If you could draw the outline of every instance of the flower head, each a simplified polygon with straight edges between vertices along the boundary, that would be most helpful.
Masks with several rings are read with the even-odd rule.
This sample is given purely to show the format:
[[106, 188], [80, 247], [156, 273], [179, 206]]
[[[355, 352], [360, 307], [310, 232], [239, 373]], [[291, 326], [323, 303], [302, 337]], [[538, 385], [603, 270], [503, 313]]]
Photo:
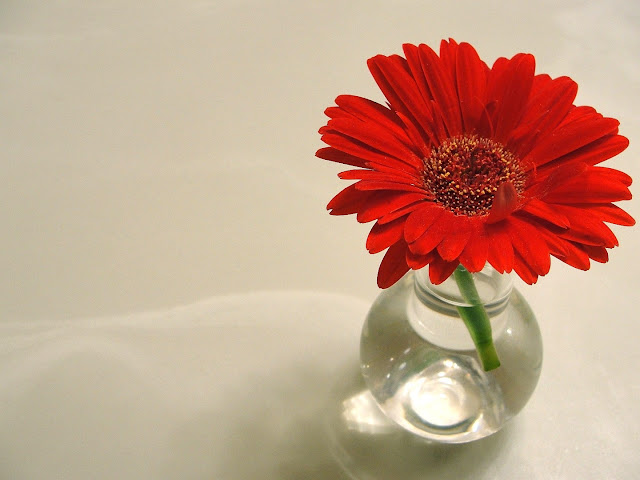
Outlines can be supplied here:
[[356, 96], [342, 95], [325, 112], [330, 121], [319, 130], [326, 145], [315, 154], [320, 158], [356, 167], [339, 174], [340, 178], [356, 181], [333, 198], [327, 208], [335, 215], [357, 214], [358, 222], [375, 222], [367, 238], [367, 248], [372, 254], [387, 250], [379, 268], [378, 286], [388, 288], [410, 270], [428, 266], [432, 282], [441, 283], [461, 264], [472, 273], [481, 270], [487, 261], [500, 272], [514, 271], [529, 285], [549, 271], [551, 255], [576, 268], [589, 270], [591, 260], [607, 262], [608, 250], [619, 243], [607, 224], [634, 225], [632, 217], [611, 202], [630, 199], [631, 178], [622, 172], [598, 165], [625, 150], [629, 141], [618, 133], [618, 120], [601, 116], [593, 107], [573, 105], [578, 85], [568, 77], [553, 78], [545, 74], [535, 74], [535, 60], [531, 54], [517, 54], [512, 59], [500, 58], [489, 68], [471, 45], [450, 40], [441, 42], [439, 55], [427, 45], [404, 45], [404, 57], [377, 55], [368, 61], [369, 69], [388, 102], [387, 106]]

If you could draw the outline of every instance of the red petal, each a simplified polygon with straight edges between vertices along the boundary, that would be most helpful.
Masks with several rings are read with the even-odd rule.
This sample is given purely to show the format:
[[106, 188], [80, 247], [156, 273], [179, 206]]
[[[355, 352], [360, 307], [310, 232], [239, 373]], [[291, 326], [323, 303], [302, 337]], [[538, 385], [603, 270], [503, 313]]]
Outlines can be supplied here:
[[606, 167], [594, 167], [592, 170], [598, 172], [599, 175], [605, 176], [609, 179], [618, 181], [626, 186], [630, 186], [633, 181], [631, 177], [627, 174], [618, 170]]
[[515, 211], [518, 205], [518, 194], [515, 188], [511, 182], [505, 182], [500, 185], [497, 190], [487, 219], [487, 223], [490, 224], [501, 221]]
[[594, 113], [562, 125], [553, 132], [540, 141], [537, 145], [523, 160], [538, 166], [543, 165], [553, 160], [557, 159], [616, 131], [619, 124], [617, 120], [609, 118], [604, 118], [598, 114]]
[[393, 157], [384, 154], [371, 147], [341, 133], [330, 130], [322, 135], [321, 140], [338, 150], [346, 153], [353, 157], [364, 159], [361, 165], [355, 165], [364, 167], [368, 166], [368, 162], [384, 165], [392, 165], [396, 169], [406, 172], [410, 174], [415, 172], [415, 167]]
[[422, 167], [422, 160], [405, 144], [409, 142], [405, 134], [405, 142], [400, 141], [397, 137], [390, 133], [388, 129], [373, 121], [369, 121], [365, 122], [355, 118], [337, 118], [331, 120], [327, 123], [328, 131], [331, 130], [347, 136], [375, 149], [384, 154], [395, 158], [417, 168]]
[[417, 183], [419, 179], [412, 175], [407, 174], [404, 172], [393, 171], [389, 172], [390, 171], [383, 172], [371, 170], [348, 170], [338, 174], [339, 179], [352, 180], [359, 180], [364, 179], [368, 180], [389, 181], [393, 181], [403, 183]]
[[564, 204], [579, 203], [605, 203], [631, 199], [631, 193], [627, 187], [631, 182], [631, 178], [627, 175], [619, 171], [607, 168], [589, 166], [585, 171], [578, 175], [574, 175], [553, 190], [545, 197], [545, 201], [552, 203], [560, 203]]
[[581, 244], [599, 246], [610, 248], [618, 245], [617, 239], [609, 227], [605, 224], [593, 214], [589, 214], [589, 210], [582, 209], [577, 207], [565, 205], [557, 205], [558, 210], [565, 215], [566, 215], [570, 222], [570, 228], [562, 231], [558, 233], [559, 236], [568, 240]]
[[[504, 57], [500, 57], [495, 60], [493, 65], [491, 66], [490, 73], [492, 77], [498, 77], [503, 74], [509, 64], [511, 60]], [[496, 92], [492, 92], [491, 98], [497, 98]], [[495, 87], [495, 85], [492, 86]], [[494, 83], [496, 82], [491, 82]]]
[[578, 88], [576, 83], [568, 77], [561, 77], [551, 81], [529, 101], [524, 115], [508, 143], [507, 147], [522, 159], [534, 147], [536, 142], [542, 139], [561, 123], [570, 110]]
[[431, 282], [436, 285], [440, 284], [446, 280], [455, 270], [459, 264], [458, 260], [449, 262], [442, 259], [437, 255], [429, 265], [429, 277]]
[[547, 74], [538, 74], [534, 76], [531, 92], [532, 97], [538, 95], [540, 91], [541, 91], [548, 87], [549, 83], [552, 81], [551, 77]]
[[513, 267], [514, 257], [514, 252], [510, 237], [506, 232], [504, 223], [494, 225], [487, 225], [488, 241], [488, 253], [487, 260], [498, 272], [502, 273], [511, 271]]
[[590, 266], [590, 262], [588, 254], [582, 249], [577, 245], [572, 242], [567, 241], [563, 240], [565, 242], [564, 247], [566, 251], [565, 255], [560, 256], [556, 255], [556, 257], [565, 263], [573, 267], [584, 271], [589, 270]]
[[582, 163], [590, 165], [596, 165], [605, 161], [624, 151], [628, 147], [629, 143], [627, 138], [616, 134], [606, 136], [581, 148], [561, 157], [538, 168], [538, 174], [544, 174], [547, 170], [552, 170], [559, 165]]
[[435, 52], [428, 45], [421, 44], [418, 48], [419, 59], [432, 96], [436, 103], [440, 108], [445, 125], [450, 136], [459, 135], [462, 131], [462, 127], [459, 102], [454, 81], [450, 74], [444, 67], [441, 60]]
[[398, 209], [379, 218], [379, 223], [383, 224], [388, 223], [402, 216], [408, 215], [425, 203], [423, 199]]
[[415, 241], [409, 244], [409, 248], [415, 253], [420, 254], [427, 254], [437, 246], [447, 234], [451, 233], [451, 225], [454, 221], [455, 216], [449, 211], [443, 209], [441, 214], [437, 216], [437, 217], [428, 229]]
[[510, 60], [499, 77], [490, 77], [490, 81], [495, 81], [495, 89], [498, 93], [494, 98], [498, 101], [496, 110], [493, 116], [495, 129], [494, 136], [501, 143], [506, 144], [511, 133], [524, 113], [524, 109], [528, 102], [533, 80], [535, 68], [535, 60], [533, 56], [528, 54], [518, 54]]
[[573, 106], [569, 113], [560, 125], [561, 126], [574, 122], [574, 121], [586, 119], [590, 117], [594, 117], [603, 118], [593, 107], [589, 106]]
[[[420, 61], [418, 47], [410, 44], [404, 44], [403, 48], [411, 74], [415, 82], [420, 95], [424, 100], [418, 109], [403, 118], [403, 123], [407, 126], [412, 123], [419, 125], [422, 132], [421, 137], [429, 139], [431, 143], [438, 144], [449, 138], [439, 117], [437, 121], [432, 107], [433, 103], [433, 98]], [[400, 117], [404, 116], [404, 112], [399, 112]], [[409, 120], [414, 117], [416, 120]]]
[[425, 198], [431, 198], [432, 194], [427, 194], [422, 187], [394, 181], [386, 181], [361, 180], [355, 184], [357, 189], [363, 191], [395, 191], [410, 192], [420, 194]]
[[486, 73], [487, 67], [479, 57], [475, 49], [467, 43], [461, 43], [459, 47], [456, 60], [457, 86], [460, 105], [464, 126], [466, 132], [473, 132], [481, 117], [483, 112], [486, 96]]
[[481, 137], [489, 138], [493, 138], [494, 134], [494, 127], [492, 117], [496, 107], [496, 100], [491, 100], [485, 105], [481, 114], [480, 119], [476, 126], [476, 130]]
[[331, 210], [330, 215], [346, 215], [358, 213], [367, 200], [372, 195], [367, 192], [361, 192], [355, 189], [355, 185], [350, 185], [337, 194], [329, 203], [327, 206], [327, 210]]
[[514, 270], [520, 277], [524, 281], [530, 285], [536, 283], [538, 278], [538, 275], [524, 259], [516, 252], [514, 255]]
[[569, 242], [557, 236], [557, 234], [549, 230], [543, 225], [538, 225], [537, 230], [537, 234], [541, 236], [544, 240], [548, 246], [550, 251], [551, 255], [561, 258], [569, 254], [569, 249], [568, 251], [567, 245]]
[[471, 235], [471, 226], [470, 222], [466, 216], [455, 216], [453, 221], [449, 226], [448, 232], [437, 246], [437, 250], [441, 258], [446, 261], [452, 261], [457, 259], [464, 249]]
[[439, 141], [432, 129], [426, 132], [414, 124], [410, 119], [400, 112], [396, 113], [402, 121], [407, 135], [413, 144], [415, 149], [419, 152], [421, 158], [426, 158], [430, 156], [431, 150], [429, 145], [439, 143]]
[[526, 191], [526, 197], [533, 198], [544, 199], [552, 191], [558, 188], [570, 178], [582, 175], [587, 169], [589, 165], [580, 162], [574, 165], [560, 165], [546, 175], [538, 175], [535, 179], [535, 183], [528, 187]]
[[438, 252], [443, 259], [448, 261], [459, 260], [459, 257], [468, 243], [471, 236], [471, 231], [460, 233], [456, 233], [445, 236], [441, 243], [437, 247]]
[[375, 223], [370, 232], [367, 238], [366, 247], [369, 253], [373, 254], [381, 252], [402, 239], [404, 226], [404, 218], [399, 218], [394, 221], [386, 224]]
[[581, 245], [577, 248], [584, 250], [587, 255], [592, 259], [600, 263], [606, 263], [609, 258], [607, 249], [604, 247], [600, 247], [585, 245]]
[[431, 100], [431, 104], [430, 105], [433, 112], [434, 120], [434, 130], [438, 138], [446, 139], [450, 137], [447, 131], [445, 123], [443, 118], [445, 114], [442, 110], [440, 106], [435, 100]]
[[477, 272], [481, 270], [487, 262], [489, 243], [486, 231], [483, 222], [472, 220], [472, 230], [470, 238], [459, 258], [460, 262], [465, 268], [471, 272]]
[[424, 199], [424, 195], [415, 193], [380, 191], [382, 192], [373, 192], [366, 200], [359, 210], [357, 217], [358, 222], [365, 223], [372, 221], [406, 206], [417, 201]]
[[410, 244], [419, 238], [433, 223], [444, 211], [442, 207], [433, 203], [425, 203], [418, 209], [417, 209], [409, 215], [405, 223], [405, 240]]
[[420, 269], [424, 267], [433, 261], [437, 257], [437, 252], [433, 251], [426, 255], [413, 254], [410, 249], [406, 249], [406, 260], [407, 264], [411, 269], [416, 270]]
[[602, 221], [619, 225], [628, 226], [633, 226], [636, 222], [629, 214], [616, 205], [610, 204], [583, 204], [585, 205], [576, 204], [572, 206], [587, 210], [589, 213], [594, 215]]
[[421, 182], [421, 172], [413, 168], [407, 168], [407, 164], [404, 163], [391, 157], [386, 157], [384, 164], [371, 161], [367, 161], [367, 168], [377, 171], [377, 172], [388, 173], [399, 176], [403, 175], [408, 178], [413, 178], [417, 182]]
[[433, 130], [433, 120], [430, 115], [430, 109], [427, 105], [410, 73], [407, 60], [397, 56], [389, 57], [378, 55], [368, 60], [368, 65], [371, 73], [379, 87], [391, 105], [393, 109], [403, 114], [413, 122], [420, 126], [426, 131]]
[[415, 82], [418, 90], [426, 105], [433, 99], [419, 59], [419, 50], [417, 46], [410, 44], [404, 44], [403, 49], [411, 75]]
[[[548, 128], [552, 128], [560, 124], [572, 108], [577, 93], [578, 87], [576, 83], [570, 78], [565, 76], [552, 79], [547, 75], [539, 75], [534, 78], [530, 100], [526, 107], [526, 110], [521, 120], [521, 124], [532, 125], [544, 125]], [[545, 122], [540, 123], [541, 118]]]
[[457, 57], [459, 49], [459, 45], [453, 39], [449, 38], [449, 40], [441, 40], [440, 45], [440, 57], [442, 61], [443, 67], [446, 71], [448, 71], [452, 79], [456, 79], [456, 71]]
[[379, 267], [377, 281], [379, 287], [384, 289], [390, 287], [403, 277], [409, 270], [409, 268], [406, 263], [405, 254], [407, 245], [404, 241], [400, 241], [389, 247]]
[[548, 245], [540, 235], [538, 229], [526, 221], [514, 216], [508, 219], [509, 227], [508, 232], [515, 250], [530, 267], [535, 272], [539, 275], [544, 275], [548, 273], [550, 268], [550, 250]]
[[366, 168], [366, 160], [346, 153], [338, 150], [331, 147], [320, 148], [316, 153], [317, 157], [338, 163], [359, 167]]
[[564, 228], [569, 227], [569, 221], [566, 217], [558, 212], [555, 208], [543, 201], [534, 198], [529, 200], [527, 204], [522, 207], [521, 211], [525, 212], [537, 218], [548, 222], [559, 227]]
[[340, 110], [347, 112], [359, 119], [366, 121], [373, 121], [386, 129], [400, 140], [407, 140], [405, 131], [396, 114], [388, 108], [375, 102], [361, 97], [350, 95], [341, 95], [336, 98], [335, 102], [340, 108]]
[[324, 112], [327, 117], [332, 118], [337, 118], [352, 117], [354, 116], [345, 110], [336, 106], [332, 106], [327, 108], [326, 108]]

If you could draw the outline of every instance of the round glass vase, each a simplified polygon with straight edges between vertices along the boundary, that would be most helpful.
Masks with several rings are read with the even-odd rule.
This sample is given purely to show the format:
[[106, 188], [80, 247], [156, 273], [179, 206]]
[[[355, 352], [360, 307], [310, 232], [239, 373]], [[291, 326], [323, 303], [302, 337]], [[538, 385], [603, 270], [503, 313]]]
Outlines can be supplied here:
[[501, 364], [498, 368], [487, 372], [482, 367], [469, 332], [458, 312], [458, 307], [471, 307], [463, 299], [453, 275], [439, 286], [429, 281], [427, 268], [407, 274], [404, 278], [380, 294], [370, 309], [362, 331], [360, 352], [361, 370], [368, 389], [386, 416], [405, 429], [421, 437], [444, 443], [464, 443], [485, 437], [501, 429], [505, 423], [522, 409], [534, 391], [540, 374], [542, 361], [542, 342], [539, 327], [529, 305], [513, 287], [509, 275], [501, 274], [487, 265], [481, 272], [473, 274], [475, 285], [490, 320], [493, 339]]

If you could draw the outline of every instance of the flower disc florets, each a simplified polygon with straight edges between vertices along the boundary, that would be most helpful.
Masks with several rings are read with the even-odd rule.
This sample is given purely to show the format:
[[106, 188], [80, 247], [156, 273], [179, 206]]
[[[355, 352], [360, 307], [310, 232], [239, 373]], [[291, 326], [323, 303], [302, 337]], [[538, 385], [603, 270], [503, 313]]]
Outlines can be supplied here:
[[526, 176], [518, 159], [498, 142], [475, 135], [463, 135], [450, 138], [432, 150], [430, 157], [424, 159], [424, 183], [435, 196], [435, 201], [457, 215], [466, 215], [470, 216], [487, 214], [491, 208], [496, 191], [501, 184], [510, 181], [519, 195], [524, 189]]

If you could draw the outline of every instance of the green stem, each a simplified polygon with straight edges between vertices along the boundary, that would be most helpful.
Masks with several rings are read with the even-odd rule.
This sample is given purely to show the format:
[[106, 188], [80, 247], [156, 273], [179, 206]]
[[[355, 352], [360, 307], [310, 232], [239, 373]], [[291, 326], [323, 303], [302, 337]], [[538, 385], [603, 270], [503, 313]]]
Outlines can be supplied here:
[[499, 367], [500, 363], [493, 341], [490, 320], [478, 293], [471, 273], [460, 265], [454, 272], [454, 278], [459, 288], [463, 299], [469, 306], [461, 307], [457, 307], [460, 316], [464, 322], [471, 336], [485, 371], [489, 371]]

